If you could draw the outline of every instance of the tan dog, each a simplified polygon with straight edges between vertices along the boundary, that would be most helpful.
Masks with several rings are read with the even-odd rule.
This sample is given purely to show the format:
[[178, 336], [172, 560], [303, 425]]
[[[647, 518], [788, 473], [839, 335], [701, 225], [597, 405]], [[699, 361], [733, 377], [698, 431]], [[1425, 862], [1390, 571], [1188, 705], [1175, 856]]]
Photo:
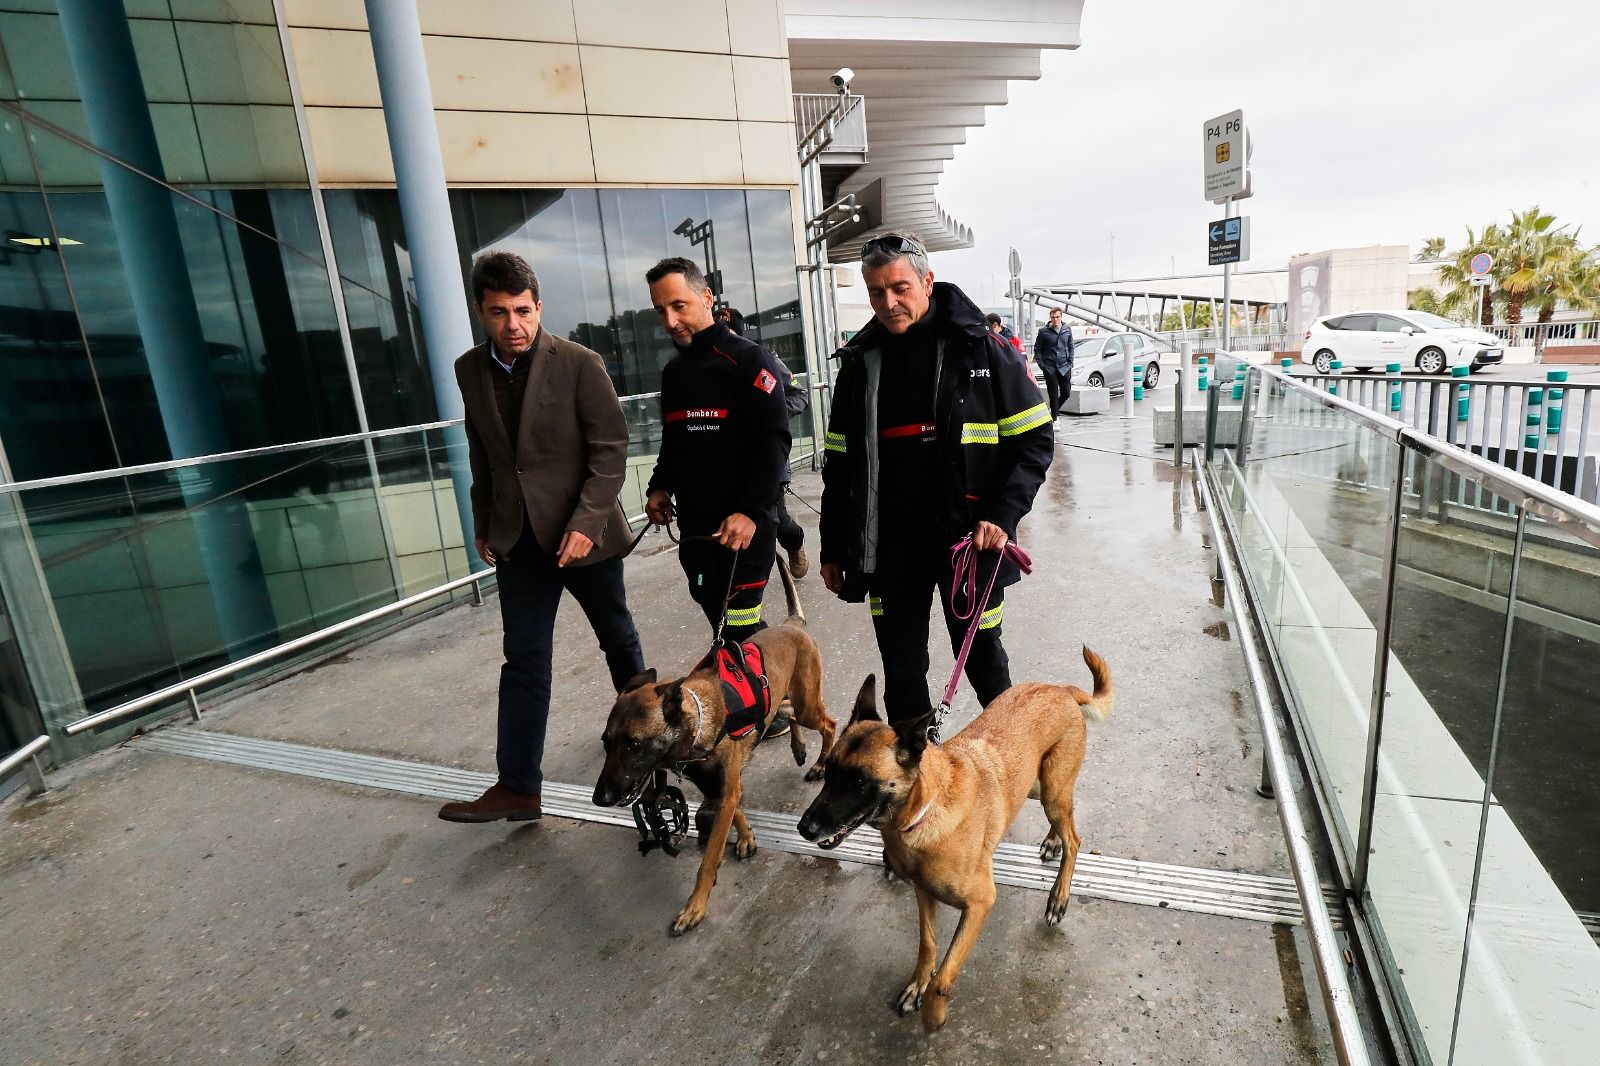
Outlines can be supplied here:
[[[954, 983], [997, 897], [992, 867], [995, 850], [1035, 784], [1051, 828], [1040, 848], [1040, 861], [1060, 860], [1059, 872], [1047, 899], [1046, 922], [1055, 925], [1065, 915], [1080, 840], [1073, 818], [1073, 791], [1084, 756], [1087, 716], [1103, 722], [1115, 699], [1105, 660], [1085, 646], [1082, 655], [1093, 676], [1093, 695], [1071, 685], [1021, 684], [1004, 692], [964, 729], [942, 746], [927, 744], [928, 717], [891, 727], [881, 722], [876, 708], [875, 677], [869, 676], [859, 694], [849, 726], [826, 764], [824, 788], [799, 821], [799, 833], [826, 849], [835, 847], [851, 832], [867, 822], [880, 829], [892, 870], [914, 884], [921, 923], [916, 970], [894, 1005], [901, 1015], [920, 1008], [924, 1028], [931, 1033], [943, 1026]], [[962, 911], [957, 930], [936, 975], [935, 966], [938, 902]]]
[[[607, 757], [593, 794], [593, 803], [602, 806], [629, 806], [643, 793], [658, 768], [680, 769], [706, 796], [696, 818], [704, 851], [693, 892], [669, 930], [679, 936], [702, 922], [732, 825], [739, 829], [734, 855], [742, 861], [757, 852], [756, 838], [742, 810], [742, 770], [757, 745], [761, 729], [739, 739], [721, 735], [726, 716], [722, 688], [715, 669], [704, 670], [660, 684], [653, 669], [631, 680], [613, 705], [602, 738]], [[819, 648], [807, 631], [794, 580], [781, 557], [778, 561], [790, 616], [783, 624], [760, 631], [751, 639], [761, 650], [771, 695], [768, 723], [785, 698], [792, 703], [794, 726], [788, 737], [796, 765], [805, 765], [806, 751], [798, 726], [818, 731], [822, 742], [816, 764], [805, 774], [806, 780], [818, 780], [835, 738], [835, 722], [827, 715], [822, 696], [822, 660]]]

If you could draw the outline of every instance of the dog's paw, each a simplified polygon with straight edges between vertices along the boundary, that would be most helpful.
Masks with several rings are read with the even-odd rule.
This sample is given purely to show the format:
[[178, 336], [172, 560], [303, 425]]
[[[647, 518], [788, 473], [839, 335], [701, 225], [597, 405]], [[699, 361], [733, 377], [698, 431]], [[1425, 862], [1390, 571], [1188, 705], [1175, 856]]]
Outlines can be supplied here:
[[819, 762], [811, 767], [805, 774], [803, 779], [807, 782], [814, 782], [820, 780], [824, 777], [825, 768], [823, 763]]
[[806, 746], [802, 743], [797, 743], [792, 746], [792, 752], [796, 766], [801, 766], [805, 765], [807, 754]]
[[894, 1004], [894, 1008], [900, 1016], [906, 1016], [920, 1009], [923, 1001], [923, 992], [926, 987], [926, 982], [919, 982], [914, 979], [903, 990]]
[[670, 936], [679, 937], [697, 927], [705, 918], [705, 909], [691, 903], [682, 910], [674, 921], [669, 930]]
[[1064, 893], [1058, 898], [1056, 893], [1052, 891], [1047, 902], [1045, 918], [1047, 925], [1054, 926], [1059, 924], [1065, 916], [1071, 898], [1069, 894]]
[[923, 1029], [930, 1034], [936, 1032], [945, 1025], [951, 988], [935, 982], [923, 997], [920, 1006]]
[[755, 837], [752, 835], [740, 837], [736, 842], [733, 849], [733, 853], [736, 859], [745, 860], [755, 855], [759, 849]]
[[1039, 858], [1042, 863], [1054, 863], [1060, 860], [1064, 851], [1064, 840], [1052, 831], [1042, 842], [1039, 849]]

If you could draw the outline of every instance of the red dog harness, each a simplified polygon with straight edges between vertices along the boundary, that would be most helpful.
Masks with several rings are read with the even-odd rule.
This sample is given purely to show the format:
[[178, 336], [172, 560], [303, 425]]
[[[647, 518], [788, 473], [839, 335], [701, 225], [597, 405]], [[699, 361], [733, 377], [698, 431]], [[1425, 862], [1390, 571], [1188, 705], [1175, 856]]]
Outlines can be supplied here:
[[722, 731], [726, 735], [741, 739], [763, 723], [771, 707], [771, 694], [760, 648], [752, 642], [732, 644], [718, 643], [696, 666], [695, 671], [715, 667], [722, 690], [726, 712]]

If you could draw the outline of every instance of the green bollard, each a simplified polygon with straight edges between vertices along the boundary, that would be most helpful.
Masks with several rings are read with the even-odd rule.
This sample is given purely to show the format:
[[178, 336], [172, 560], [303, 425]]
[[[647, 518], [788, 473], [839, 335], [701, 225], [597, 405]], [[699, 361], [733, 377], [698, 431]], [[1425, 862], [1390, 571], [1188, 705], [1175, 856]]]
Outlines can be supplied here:
[[1232, 400], [1242, 400], [1246, 381], [1247, 369], [1242, 362], [1236, 362], [1235, 367], [1234, 379], [1232, 385]]
[[1132, 367], [1132, 373], [1134, 378], [1133, 397], [1135, 401], [1142, 400], [1144, 396], [1143, 377], [1143, 373], [1144, 369], [1142, 364], [1135, 363]]
[[1387, 363], [1386, 372], [1391, 379], [1389, 408], [1391, 412], [1400, 412], [1403, 404], [1400, 376], [1402, 371], [1402, 365], [1397, 362]]
[[1198, 390], [1203, 393], [1207, 390], [1208, 384], [1207, 375], [1210, 368], [1208, 365], [1208, 356], [1201, 354], [1198, 358], [1198, 366], [1197, 370], [1198, 378]]
[[1465, 366], [1456, 366], [1451, 368], [1451, 376], [1461, 380], [1457, 387], [1458, 394], [1457, 405], [1457, 421], [1463, 424], [1467, 424], [1469, 417], [1470, 383], [1466, 380], [1470, 374], [1470, 368]]
[[[1561, 428], [1565, 389], [1548, 387], [1548, 403], [1546, 409], [1546, 434], [1552, 436], [1559, 434]], [[1568, 372], [1564, 370], [1549, 370], [1547, 374], [1547, 380], [1551, 386], [1567, 382]]]
[[1338, 395], [1338, 377], [1342, 375], [1343, 363], [1339, 360], [1333, 360], [1330, 365], [1330, 372], [1334, 380], [1329, 383], [1327, 391], [1331, 395]]

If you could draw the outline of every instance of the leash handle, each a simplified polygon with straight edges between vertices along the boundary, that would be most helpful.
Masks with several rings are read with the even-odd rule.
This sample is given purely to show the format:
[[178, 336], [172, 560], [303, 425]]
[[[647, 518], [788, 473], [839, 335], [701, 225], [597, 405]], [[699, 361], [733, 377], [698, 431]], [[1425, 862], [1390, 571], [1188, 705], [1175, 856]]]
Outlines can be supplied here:
[[[930, 732], [935, 739], [944, 716], [950, 708], [973, 643], [1004, 560], [1009, 557], [1016, 563], [1023, 574], [1031, 574], [1032, 566], [1031, 556], [1011, 539], [999, 553], [981, 597], [977, 597], [977, 569], [980, 554], [969, 534], [951, 548], [952, 567], [951, 610], [955, 617], [970, 621], [950, 679], [947, 685]], [[963, 613], [957, 605], [958, 594], [963, 591], [964, 584], [969, 613]]]
[[713, 649], [722, 644], [723, 631], [726, 624], [726, 616], [733, 592], [737, 565], [742, 549], [732, 549], [732, 559], [730, 563], [727, 587], [725, 591], [713, 640]]

